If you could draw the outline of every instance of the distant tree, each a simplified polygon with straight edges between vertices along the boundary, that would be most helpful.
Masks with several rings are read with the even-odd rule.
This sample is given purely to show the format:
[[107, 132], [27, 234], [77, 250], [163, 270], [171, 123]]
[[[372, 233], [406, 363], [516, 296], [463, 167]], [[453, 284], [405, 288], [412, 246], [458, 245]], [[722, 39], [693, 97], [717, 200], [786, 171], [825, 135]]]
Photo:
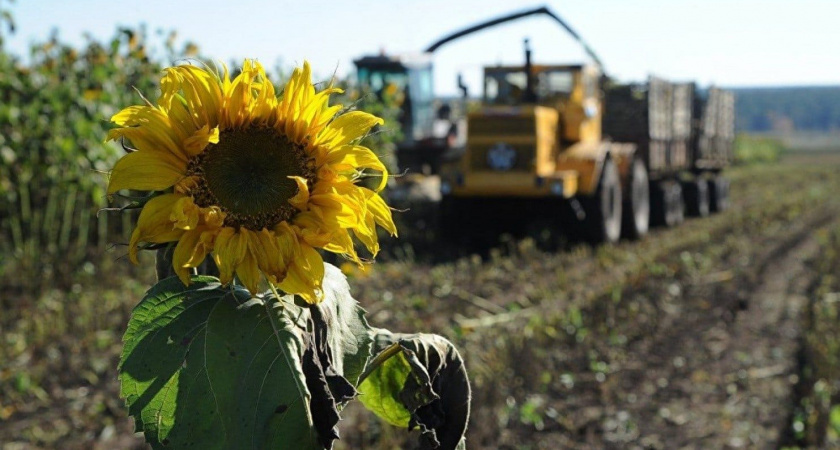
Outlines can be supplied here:
[[736, 129], [745, 132], [756, 132], [773, 130], [774, 123], [791, 122], [794, 130], [813, 131], [830, 131], [840, 129], [840, 86], [819, 86], [815, 87], [794, 87], [748, 88], [733, 89], [736, 95]]

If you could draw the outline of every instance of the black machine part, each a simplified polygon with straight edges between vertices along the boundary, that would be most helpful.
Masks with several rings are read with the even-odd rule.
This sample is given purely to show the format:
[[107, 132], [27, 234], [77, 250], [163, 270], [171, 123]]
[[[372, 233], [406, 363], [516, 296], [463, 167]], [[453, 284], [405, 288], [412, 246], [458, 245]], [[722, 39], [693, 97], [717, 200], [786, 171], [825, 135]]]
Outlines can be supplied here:
[[534, 15], [546, 15], [554, 20], [580, 44], [590, 58], [603, 69], [603, 64], [597, 55], [581, 37], [578, 33], [571, 28], [565, 21], [546, 7], [545, 6], [537, 8], [523, 11], [503, 16], [480, 23], [450, 34], [438, 40], [425, 49], [425, 53], [432, 53], [442, 46], [450, 42], [459, 38], [496, 25]]

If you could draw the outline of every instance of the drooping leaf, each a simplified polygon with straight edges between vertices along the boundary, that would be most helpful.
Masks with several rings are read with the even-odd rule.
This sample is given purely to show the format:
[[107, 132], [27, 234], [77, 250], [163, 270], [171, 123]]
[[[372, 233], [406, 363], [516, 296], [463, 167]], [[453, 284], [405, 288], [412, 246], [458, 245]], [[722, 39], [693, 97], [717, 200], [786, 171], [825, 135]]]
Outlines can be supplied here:
[[[330, 448], [337, 434], [340, 407], [357, 394], [354, 386], [369, 359], [373, 342], [363, 311], [350, 295], [346, 279], [336, 267], [326, 265], [324, 285], [325, 300], [317, 306], [297, 306], [290, 295], [277, 300], [270, 293], [254, 299], [245, 289], [230, 286], [222, 287], [214, 277], [194, 276], [191, 287], [184, 287], [177, 278], [168, 278], [155, 285], [135, 309], [124, 338], [125, 344], [120, 366], [121, 392], [137, 425], [154, 448]], [[160, 251], [159, 259], [166, 259], [166, 251]], [[165, 261], [161, 266], [168, 269], [172, 265]]]
[[339, 409], [357, 394], [355, 387], [348, 379], [356, 382], [370, 356], [372, 341], [367, 323], [364, 318], [364, 312], [350, 295], [346, 278], [338, 269], [331, 265], [326, 265], [324, 286], [325, 300], [316, 306], [307, 308], [310, 333], [306, 335], [306, 348], [303, 358], [303, 369], [306, 376], [307, 386], [312, 394], [311, 407], [315, 426], [318, 431], [322, 445], [326, 448], [331, 448], [333, 440], [339, 437], [336, 425], [339, 419]]
[[379, 329], [374, 331], [376, 356], [371, 362], [358, 388], [360, 393], [359, 400], [370, 410], [391, 424], [409, 429], [420, 428], [421, 432], [420, 444], [422, 448], [452, 449], [465, 447], [464, 436], [469, 415], [470, 401], [470, 388], [463, 360], [451, 343], [440, 336], [428, 334], [397, 334]]
[[143, 430], [147, 440], [154, 448], [201, 448], [260, 449], [265, 448], [320, 449], [310, 410], [310, 394], [306, 386], [301, 363], [304, 348], [300, 314], [294, 315], [293, 306], [273, 299], [252, 299], [245, 289], [222, 286], [211, 277], [194, 277], [192, 285], [186, 288], [176, 277], [163, 280], [153, 287], [133, 312], [124, 340], [125, 345], [120, 364], [121, 391], [139, 430]]
[[337, 373], [342, 374], [353, 386], [357, 383], [371, 355], [373, 341], [370, 333], [371, 329], [364, 316], [365, 312], [350, 294], [350, 289], [345, 275], [335, 266], [327, 264], [323, 286], [325, 296], [325, 300], [317, 306], [321, 313], [327, 333], [328, 344], [332, 351], [333, 358], [332, 365]]
[[326, 448], [331, 448], [334, 440], [340, 438], [336, 425], [339, 419], [338, 407], [356, 396], [356, 389], [345, 378], [336, 372], [332, 364], [333, 358], [331, 350], [327, 344], [327, 329], [320, 310], [316, 308], [310, 308], [310, 314], [311, 334], [306, 335], [306, 346], [302, 362], [308, 388], [312, 394], [311, 407], [314, 423], [320, 437], [321, 444]]

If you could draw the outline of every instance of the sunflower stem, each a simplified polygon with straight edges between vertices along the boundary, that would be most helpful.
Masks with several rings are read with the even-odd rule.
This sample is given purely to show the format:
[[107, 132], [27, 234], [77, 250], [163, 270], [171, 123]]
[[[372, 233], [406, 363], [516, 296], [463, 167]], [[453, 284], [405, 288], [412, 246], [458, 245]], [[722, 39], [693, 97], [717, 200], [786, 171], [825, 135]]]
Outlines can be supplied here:
[[274, 284], [269, 281], [268, 280], [268, 284], [271, 291], [275, 297], [278, 303], [279, 305], [280, 303], [281, 308], [285, 309], [285, 307], [283, 304], [282, 298], [274, 285]]

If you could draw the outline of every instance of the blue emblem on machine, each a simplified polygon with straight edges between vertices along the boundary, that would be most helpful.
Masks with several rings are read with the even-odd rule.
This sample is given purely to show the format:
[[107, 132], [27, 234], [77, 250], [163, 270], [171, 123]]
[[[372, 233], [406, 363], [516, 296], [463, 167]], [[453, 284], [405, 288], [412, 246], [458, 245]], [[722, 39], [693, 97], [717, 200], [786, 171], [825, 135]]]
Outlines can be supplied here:
[[508, 144], [503, 142], [498, 142], [488, 149], [487, 154], [487, 164], [491, 169], [499, 171], [506, 171], [512, 169], [515, 164], [517, 155], [515, 149]]

